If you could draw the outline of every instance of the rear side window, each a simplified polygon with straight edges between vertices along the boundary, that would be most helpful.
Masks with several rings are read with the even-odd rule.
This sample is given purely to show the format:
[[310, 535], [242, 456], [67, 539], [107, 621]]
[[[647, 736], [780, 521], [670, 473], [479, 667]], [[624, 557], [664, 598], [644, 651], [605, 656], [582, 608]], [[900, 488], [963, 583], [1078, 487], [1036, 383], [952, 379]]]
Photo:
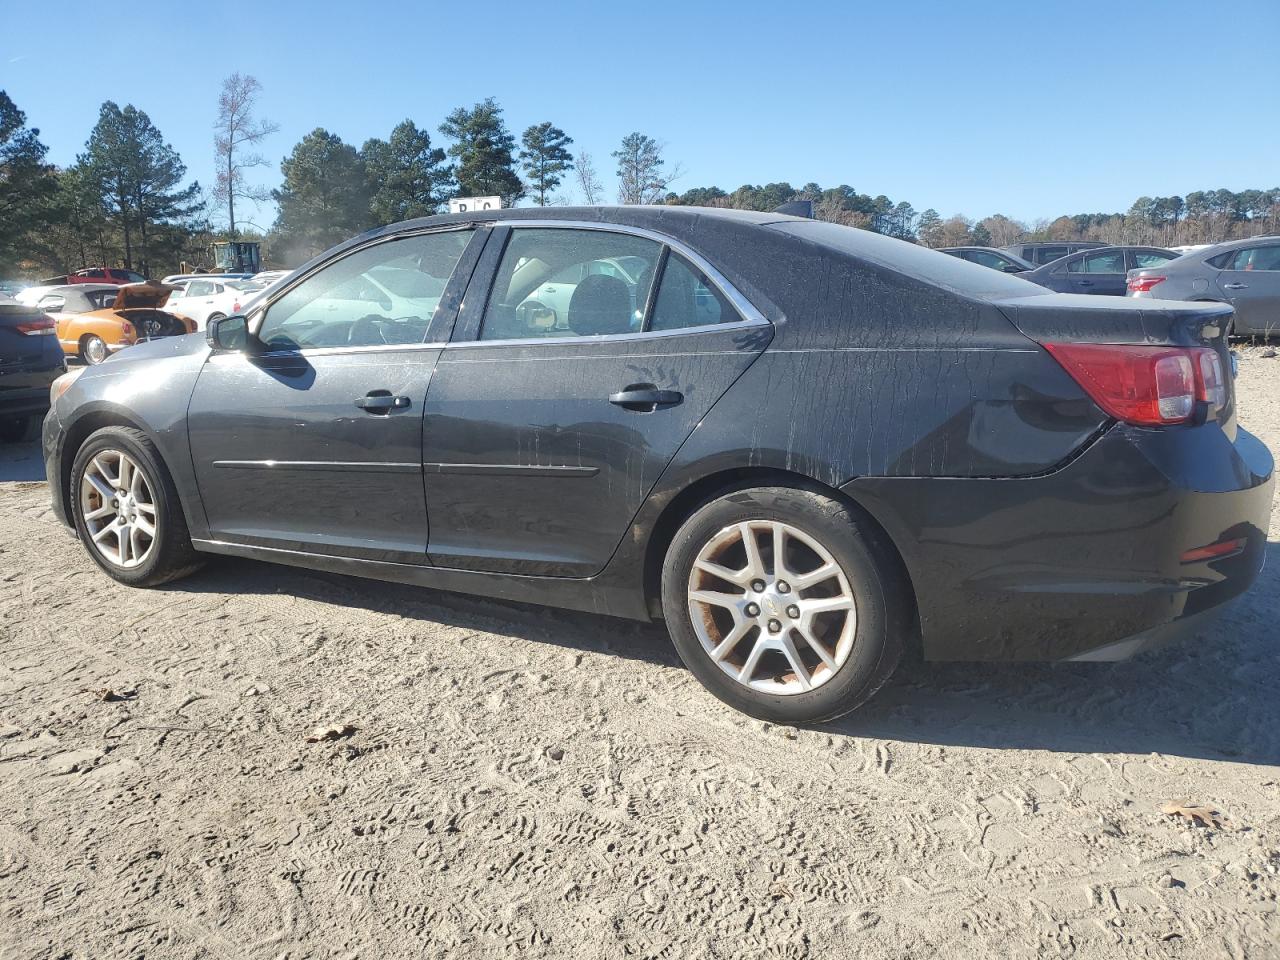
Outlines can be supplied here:
[[1067, 255], [1071, 252], [1069, 247], [1063, 245], [1038, 248], [1032, 251], [1034, 263], [1045, 264]]
[[740, 316], [727, 299], [702, 272], [691, 265], [684, 258], [672, 253], [666, 262], [649, 326], [649, 330], [671, 330], [711, 325], [740, 320]]
[[537, 339], [552, 337], [613, 335], [641, 331], [653, 276], [663, 246], [655, 241], [631, 235], [598, 230], [539, 228], [514, 228], [498, 268], [482, 322], [480, 340]]
[[1123, 251], [1116, 251], [1106, 253], [1083, 256], [1068, 266], [1068, 272], [1075, 273], [1104, 274], [1121, 274], [1125, 273], [1124, 255]]
[[1012, 262], [996, 254], [986, 251], [980, 251], [976, 250], [967, 252], [966, 258], [977, 264], [997, 270], [1003, 270], [1005, 266]]
[[1135, 251], [1133, 255], [1134, 268], [1142, 268], [1159, 266], [1174, 258], [1162, 253]]

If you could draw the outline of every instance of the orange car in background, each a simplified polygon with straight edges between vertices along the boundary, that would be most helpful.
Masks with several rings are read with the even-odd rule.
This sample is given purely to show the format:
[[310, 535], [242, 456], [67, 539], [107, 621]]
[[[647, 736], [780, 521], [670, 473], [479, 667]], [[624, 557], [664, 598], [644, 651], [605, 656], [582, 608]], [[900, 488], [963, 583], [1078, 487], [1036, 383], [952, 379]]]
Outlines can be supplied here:
[[54, 312], [57, 336], [65, 354], [95, 365], [103, 362], [114, 352], [137, 343], [161, 337], [174, 336], [195, 332], [197, 326], [190, 318], [160, 310], [176, 287], [153, 281], [120, 285], [110, 306], [101, 309], [76, 313]]

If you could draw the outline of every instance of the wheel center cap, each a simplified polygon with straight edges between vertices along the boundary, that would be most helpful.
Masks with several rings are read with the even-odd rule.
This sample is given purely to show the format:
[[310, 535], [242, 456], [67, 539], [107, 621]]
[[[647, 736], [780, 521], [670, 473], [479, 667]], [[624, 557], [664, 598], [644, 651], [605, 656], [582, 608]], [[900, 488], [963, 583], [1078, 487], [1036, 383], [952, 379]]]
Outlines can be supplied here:
[[770, 615], [776, 618], [780, 616], [781, 609], [781, 605], [777, 597], [767, 593], [763, 598], [763, 607]]

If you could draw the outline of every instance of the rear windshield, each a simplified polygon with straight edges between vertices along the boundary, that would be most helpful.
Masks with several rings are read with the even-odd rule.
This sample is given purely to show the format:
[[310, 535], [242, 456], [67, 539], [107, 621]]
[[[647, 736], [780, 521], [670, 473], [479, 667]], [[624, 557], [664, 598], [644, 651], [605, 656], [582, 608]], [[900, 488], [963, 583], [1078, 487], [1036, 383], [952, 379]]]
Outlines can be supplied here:
[[998, 299], [1049, 294], [1047, 288], [1005, 273], [914, 244], [867, 231], [819, 221], [787, 221], [771, 224], [769, 228], [840, 251], [858, 259], [949, 289], [966, 296], [984, 299]]

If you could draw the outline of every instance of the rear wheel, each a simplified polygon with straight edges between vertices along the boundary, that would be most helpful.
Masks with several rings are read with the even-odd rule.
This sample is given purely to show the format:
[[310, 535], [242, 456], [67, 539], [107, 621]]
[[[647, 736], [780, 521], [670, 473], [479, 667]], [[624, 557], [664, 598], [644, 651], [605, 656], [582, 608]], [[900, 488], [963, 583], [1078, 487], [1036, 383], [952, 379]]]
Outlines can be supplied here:
[[96, 335], [90, 334], [82, 338], [80, 344], [80, 357], [86, 364], [95, 365], [100, 364], [108, 358], [110, 352], [104, 340]]
[[187, 575], [202, 563], [192, 546], [178, 495], [153, 443], [140, 430], [108, 426], [92, 434], [77, 453], [72, 470], [73, 513], [76, 530], [93, 560], [114, 579], [131, 586], [154, 586]]
[[827, 721], [857, 708], [886, 681], [898, 662], [911, 621], [909, 598], [895, 559], [875, 528], [846, 505], [826, 496], [788, 487], [740, 489], [702, 506], [678, 531], [665, 558], [662, 582], [663, 613], [679, 653], [688, 667], [714, 695], [747, 714], [774, 721], [796, 723]]

